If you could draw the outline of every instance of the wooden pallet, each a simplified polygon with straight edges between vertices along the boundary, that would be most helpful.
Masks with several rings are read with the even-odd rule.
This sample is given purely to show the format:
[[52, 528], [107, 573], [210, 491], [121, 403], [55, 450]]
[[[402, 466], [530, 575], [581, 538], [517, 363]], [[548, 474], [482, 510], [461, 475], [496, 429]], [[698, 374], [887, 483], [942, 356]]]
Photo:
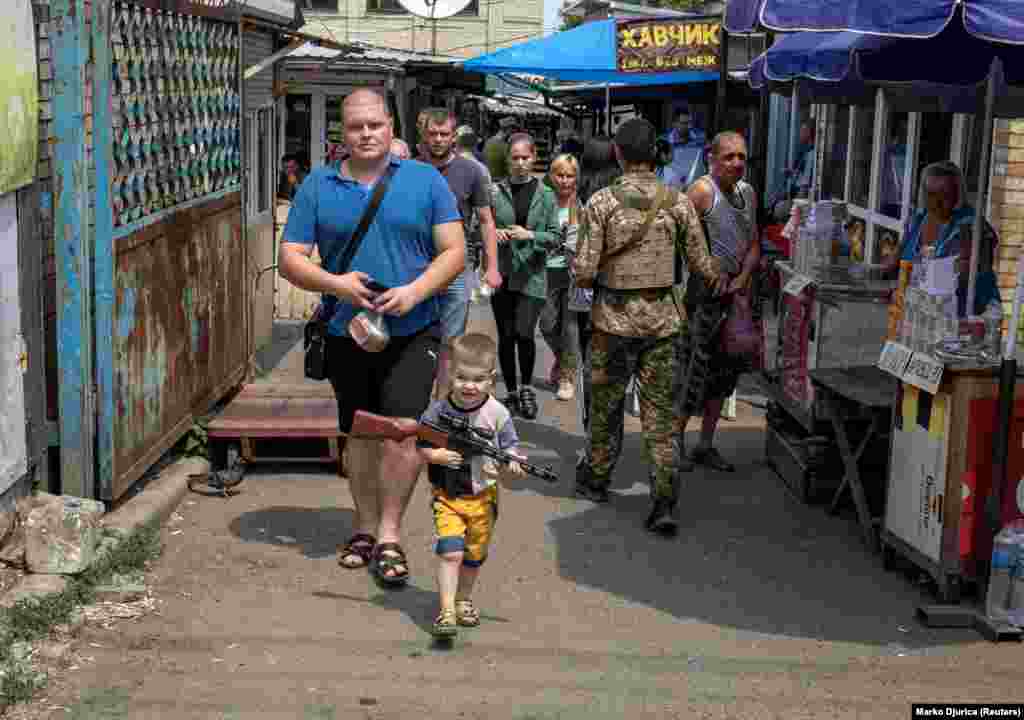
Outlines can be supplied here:
[[340, 475], [342, 471], [343, 440], [338, 428], [337, 403], [330, 383], [255, 383], [245, 386], [222, 413], [210, 422], [207, 429], [210, 447], [211, 463], [216, 470], [226, 464], [227, 448], [232, 444], [238, 444], [241, 458], [248, 462], [279, 462], [326, 463], [336, 465]]

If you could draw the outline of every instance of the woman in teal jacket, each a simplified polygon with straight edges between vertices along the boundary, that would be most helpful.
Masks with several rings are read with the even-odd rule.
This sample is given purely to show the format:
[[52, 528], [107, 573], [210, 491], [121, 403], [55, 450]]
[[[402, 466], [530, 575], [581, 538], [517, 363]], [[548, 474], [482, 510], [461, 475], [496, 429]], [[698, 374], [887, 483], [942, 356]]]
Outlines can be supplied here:
[[534, 140], [529, 134], [520, 133], [509, 138], [509, 177], [494, 186], [494, 211], [499, 247], [499, 270], [505, 281], [491, 298], [498, 334], [499, 365], [509, 394], [504, 402], [511, 412], [533, 420], [538, 411], [536, 395], [532, 387], [536, 358], [535, 329], [547, 295], [547, 257], [557, 246], [560, 235], [557, 206], [554, 192], [532, 174], [536, 155]]

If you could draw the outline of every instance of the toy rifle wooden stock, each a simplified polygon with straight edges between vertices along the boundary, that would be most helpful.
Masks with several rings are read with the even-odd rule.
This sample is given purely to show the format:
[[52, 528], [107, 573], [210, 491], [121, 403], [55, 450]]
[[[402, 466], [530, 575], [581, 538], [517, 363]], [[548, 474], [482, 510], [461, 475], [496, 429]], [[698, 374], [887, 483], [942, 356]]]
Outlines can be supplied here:
[[381, 416], [359, 410], [355, 413], [349, 437], [368, 439], [387, 439], [399, 441], [413, 437], [437, 447], [460, 453], [465, 459], [474, 455], [482, 455], [504, 464], [515, 462], [528, 474], [551, 483], [557, 482], [559, 477], [551, 468], [531, 464], [514, 455], [501, 451], [492, 445], [493, 433], [487, 430], [472, 427], [468, 419], [454, 415], [442, 414], [438, 424], [428, 421], [422, 423], [410, 418], [398, 418]]

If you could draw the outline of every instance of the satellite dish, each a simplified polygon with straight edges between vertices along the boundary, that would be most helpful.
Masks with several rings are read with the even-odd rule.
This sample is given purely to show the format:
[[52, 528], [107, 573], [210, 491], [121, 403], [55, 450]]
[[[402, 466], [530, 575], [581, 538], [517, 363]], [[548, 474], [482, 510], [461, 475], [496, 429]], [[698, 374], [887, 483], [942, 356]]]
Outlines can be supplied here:
[[422, 17], [435, 20], [450, 17], [465, 9], [470, 4], [471, 0], [398, 0], [399, 4], [412, 14]]

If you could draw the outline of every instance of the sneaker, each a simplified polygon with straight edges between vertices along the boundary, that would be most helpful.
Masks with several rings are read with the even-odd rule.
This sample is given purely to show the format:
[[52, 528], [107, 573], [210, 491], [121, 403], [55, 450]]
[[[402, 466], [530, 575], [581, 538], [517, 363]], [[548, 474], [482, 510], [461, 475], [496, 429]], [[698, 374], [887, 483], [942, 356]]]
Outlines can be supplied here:
[[534, 391], [531, 387], [524, 386], [519, 389], [519, 411], [523, 418], [530, 420], [535, 419], [538, 413], [538, 407], [536, 395]]
[[678, 530], [678, 521], [673, 517], [674, 504], [664, 499], [655, 499], [652, 510], [646, 521], [645, 526], [647, 530], [653, 533], [667, 537], [674, 536]]
[[723, 472], [735, 472], [736, 469], [734, 465], [725, 460], [715, 448], [711, 447], [706, 449], [695, 449], [691, 456], [694, 463], [707, 466], [715, 470]]
[[568, 401], [574, 398], [575, 392], [574, 384], [570, 381], [566, 379], [562, 379], [558, 385], [558, 390], [556, 394], [557, 399], [561, 401]]

